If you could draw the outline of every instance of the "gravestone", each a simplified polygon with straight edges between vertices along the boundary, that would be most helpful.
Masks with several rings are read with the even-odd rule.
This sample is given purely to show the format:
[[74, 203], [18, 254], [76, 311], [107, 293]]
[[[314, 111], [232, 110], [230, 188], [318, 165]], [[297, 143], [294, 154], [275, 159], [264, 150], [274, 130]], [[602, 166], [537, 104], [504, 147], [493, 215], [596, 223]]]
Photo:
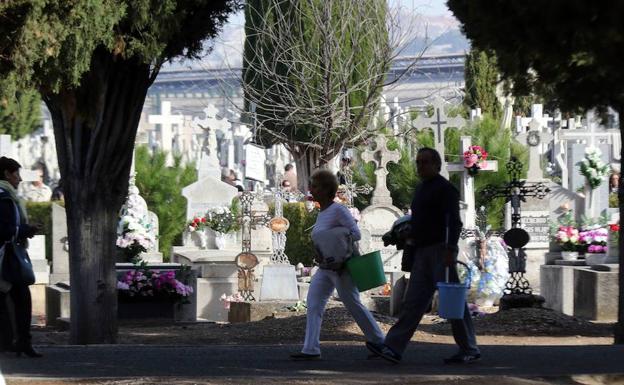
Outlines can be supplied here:
[[260, 301], [273, 300], [299, 300], [299, 295], [295, 267], [289, 261], [288, 257], [285, 252], [286, 242], [287, 242], [286, 233], [288, 226], [282, 225], [286, 220], [283, 216], [283, 203], [284, 195], [281, 186], [282, 176], [278, 174], [275, 179], [276, 190], [274, 196], [275, 207], [273, 219], [269, 222], [272, 233], [272, 239], [273, 253], [271, 256], [270, 264], [265, 265], [263, 269], [263, 277], [260, 292]]
[[433, 129], [435, 147], [442, 159], [442, 166], [440, 174], [446, 178], [448, 178], [448, 172], [445, 160], [445, 130], [452, 127], [461, 128], [466, 125], [466, 120], [460, 117], [449, 118], [446, 114], [445, 109], [446, 102], [440, 98], [435, 98], [433, 105], [434, 112], [432, 117], [424, 116], [419, 116], [414, 120], [412, 122], [412, 126], [417, 130], [421, 130], [425, 128], [429, 128]]
[[50, 277], [50, 283], [55, 284], [59, 282], [69, 282], [69, 245], [67, 231], [67, 224], [65, 208], [52, 202], [52, 265]]
[[159, 242], [158, 238], [159, 232], [159, 220], [157, 215], [151, 211], [147, 211], [147, 218], [149, 225], [148, 232], [150, 237], [153, 241], [152, 247], [148, 248], [146, 252], [140, 254], [139, 257], [144, 261], [151, 263], [163, 263], [163, 254], [159, 250]]
[[28, 254], [31, 260], [36, 279], [35, 284], [48, 284], [50, 279], [50, 268], [47, 260], [45, 247], [46, 239], [46, 235], [35, 235], [33, 238], [29, 239], [28, 246]]
[[366, 162], [375, 162], [376, 187], [371, 200], [372, 204], [362, 211], [359, 225], [362, 235], [360, 243], [360, 248], [363, 254], [380, 249], [385, 271], [389, 272], [401, 270], [402, 251], [397, 250], [395, 246], [384, 247], [382, 236], [391, 229], [394, 222], [399, 218], [403, 216], [403, 212], [398, 208], [392, 205], [392, 200], [386, 185], [387, 163], [392, 162], [396, 163], [401, 158], [398, 150], [391, 151], [387, 148], [385, 136], [380, 135], [375, 138], [376, 146], [374, 150], [367, 150], [362, 155], [362, 159]]

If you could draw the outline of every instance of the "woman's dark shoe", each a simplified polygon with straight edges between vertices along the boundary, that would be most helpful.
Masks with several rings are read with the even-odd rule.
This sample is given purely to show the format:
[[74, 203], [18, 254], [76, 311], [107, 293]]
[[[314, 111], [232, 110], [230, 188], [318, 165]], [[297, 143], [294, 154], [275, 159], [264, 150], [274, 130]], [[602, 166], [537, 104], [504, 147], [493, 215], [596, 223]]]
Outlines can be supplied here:
[[298, 353], [294, 353], [290, 354], [290, 358], [295, 361], [314, 361], [322, 359], [320, 354], [308, 354], [300, 352], [296, 352]]
[[27, 357], [34, 358], [39, 358], [44, 356], [40, 353], [39, 353], [32, 348], [32, 346], [27, 346], [29, 347], [25, 347], [16, 349], [16, 353], [17, 357], [20, 357], [23, 352]]

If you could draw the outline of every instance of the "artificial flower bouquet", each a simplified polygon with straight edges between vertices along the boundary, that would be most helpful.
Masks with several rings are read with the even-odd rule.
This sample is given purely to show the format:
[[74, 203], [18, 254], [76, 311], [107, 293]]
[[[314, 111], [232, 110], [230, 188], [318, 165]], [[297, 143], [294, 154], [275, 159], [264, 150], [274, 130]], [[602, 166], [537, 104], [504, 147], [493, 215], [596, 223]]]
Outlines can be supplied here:
[[127, 299], [138, 300], [147, 300], [153, 298], [160, 298], [169, 299], [175, 302], [188, 303], [188, 297], [193, 293], [193, 289], [178, 279], [183, 275], [188, 275], [184, 268], [177, 272], [171, 271], [162, 272], [148, 269], [146, 263], [135, 264], [134, 269], [126, 272], [117, 283], [117, 287], [120, 297]]
[[610, 170], [609, 165], [602, 161], [601, 152], [597, 147], [587, 147], [585, 151], [585, 156], [579, 164], [581, 173], [586, 179], [592, 190], [598, 188], [607, 177]]
[[608, 229], [599, 225], [593, 225], [579, 233], [579, 239], [582, 246], [587, 253], [606, 253], [608, 249], [607, 247]]
[[156, 241], [154, 235], [149, 232], [149, 225], [142, 222], [143, 221], [131, 215], [125, 215], [120, 218], [118, 225], [116, 246], [125, 254], [127, 260], [131, 260], [136, 257], [142, 252], [146, 252], [150, 248], [154, 247]]
[[464, 162], [464, 166], [468, 171], [469, 175], [476, 175], [480, 169], [487, 166], [487, 162], [488, 153], [481, 147], [477, 145], [472, 145], [474, 146], [469, 146], [468, 150], [464, 152], [463, 156]]
[[237, 231], [240, 228], [238, 219], [231, 208], [226, 206], [218, 206], [210, 209], [206, 212], [205, 219], [206, 226], [216, 232], [223, 233], [229, 233]]
[[561, 247], [563, 251], [578, 251], [580, 246], [580, 235], [579, 231], [575, 226], [571, 225], [560, 225], [555, 233], [553, 238], [557, 244]]
[[203, 231], [207, 226], [206, 223], [206, 218], [202, 216], [194, 216], [191, 220], [187, 222], [187, 228], [189, 232]]

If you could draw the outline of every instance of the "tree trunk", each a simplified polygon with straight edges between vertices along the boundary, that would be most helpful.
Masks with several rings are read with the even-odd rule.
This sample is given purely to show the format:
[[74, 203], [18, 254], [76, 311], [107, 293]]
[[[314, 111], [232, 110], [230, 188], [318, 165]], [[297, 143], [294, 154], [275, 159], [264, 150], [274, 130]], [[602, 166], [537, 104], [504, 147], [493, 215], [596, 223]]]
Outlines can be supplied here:
[[298, 183], [298, 190], [305, 194], [309, 190], [308, 186], [310, 177], [315, 170], [321, 168], [326, 168], [329, 162], [335, 155], [339, 151], [331, 151], [332, 155], [328, 157], [322, 150], [310, 147], [303, 148], [296, 146], [289, 146], [289, 150], [295, 159]]
[[57, 150], [66, 203], [69, 243], [71, 298], [71, 319], [70, 340], [74, 344], [115, 343], [117, 336], [117, 282], [115, 269], [116, 249], [116, 231], [119, 210], [127, 193], [132, 155], [137, 128], [148, 87], [151, 83], [150, 67], [135, 60], [123, 60], [120, 56], [114, 57], [105, 49], [101, 48], [95, 51], [89, 72], [84, 75], [78, 87], [56, 93], [44, 92], [44, 99], [51, 113], [55, 132]]
[[[620, 228], [618, 237], [619, 243], [619, 267], [618, 280], [619, 288], [618, 311], [618, 321], [614, 328], [614, 344], [624, 344], [624, 226], [622, 226], [622, 220], [624, 217], [624, 187], [622, 175], [622, 171], [624, 171], [624, 147], [622, 147], [620, 155], [620, 168], [621, 166], [620, 178], [618, 186], [618, 201], [620, 216]], [[622, 120], [624, 117], [624, 105], [618, 105], [617, 109], [620, 119], [620, 134], [622, 143], [624, 143], [624, 127], [622, 127]]]

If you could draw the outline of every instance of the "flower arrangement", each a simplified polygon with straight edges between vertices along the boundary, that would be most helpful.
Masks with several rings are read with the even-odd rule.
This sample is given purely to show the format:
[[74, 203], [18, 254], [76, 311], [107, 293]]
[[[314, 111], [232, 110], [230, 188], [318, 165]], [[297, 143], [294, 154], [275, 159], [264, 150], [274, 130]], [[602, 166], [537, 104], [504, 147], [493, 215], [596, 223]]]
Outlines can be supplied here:
[[200, 231], [204, 230], [207, 226], [206, 225], [206, 218], [204, 217], [195, 216], [193, 219], [187, 222], [187, 227], [189, 232], [193, 232]]
[[220, 297], [220, 301], [223, 302], [225, 310], [229, 310], [230, 308], [230, 304], [233, 302], [243, 302], [245, 301], [240, 292], [237, 292], [231, 295], [226, 295], [225, 293]]
[[601, 156], [601, 151], [595, 147], [588, 147], [585, 151], [585, 158], [579, 162], [581, 173], [587, 180], [591, 189], [595, 189], [599, 187], [606, 178], [609, 172], [609, 166], [602, 161]]
[[138, 188], [134, 184], [134, 180], [132, 178], [129, 185], [128, 195], [124, 204], [120, 210], [119, 217], [120, 217], [117, 228], [117, 235], [116, 246], [124, 253], [126, 260], [130, 261], [137, 257], [141, 252], [146, 252], [148, 249], [153, 248], [156, 242], [156, 237], [152, 230], [153, 227], [148, 215], [147, 205], [144, 199], [140, 196]]
[[220, 207], [215, 207], [208, 210], [205, 217], [206, 221], [205, 220], [206, 226], [216, 232], [224, 233], [228, 233], [233, 232], [238, 230], [239, 228], [238, 218], [234, 214], [231, 208], [226, 206], [222, 206]]
[[586, 249], [586, 253], [606, 253], [608, 249], [607, 246], [608, 231], [607, 228], [599, 227], [599, 225], [595, 225], [590, 228], [579, 233], [579, 239], [581, 243]]
[[[149, 270], [144, 262], [139, 264], [135, 264], [135, 268], [126, 272], [117, 283], [118, 294], [126, 298], [145, 299], [152, 297], [162, 297], [177, 301], [182, 301], [193, 293], [193, 289], [189, 286], [177, 279], [176, 272], [172, 271], [162, 272], [155, 270]], [[181, 269], [180, 274], [185, 273]]]
[[488, 154], [483, 148], [477, 145], [474, 145], [469, 147], [467, 151], [465, 151], [463, 155], [464, 161], [464, 166], [468, 171], [469, 175], [476, 175], [481, 167], [486, 167]]
[[555, 242], [560, 245], [563, 251], [577, 251], [580, 245], [580, 237], [579, 230], [575, 226], [571, 225], [566, 226], [560, 225], [554, 236]]

